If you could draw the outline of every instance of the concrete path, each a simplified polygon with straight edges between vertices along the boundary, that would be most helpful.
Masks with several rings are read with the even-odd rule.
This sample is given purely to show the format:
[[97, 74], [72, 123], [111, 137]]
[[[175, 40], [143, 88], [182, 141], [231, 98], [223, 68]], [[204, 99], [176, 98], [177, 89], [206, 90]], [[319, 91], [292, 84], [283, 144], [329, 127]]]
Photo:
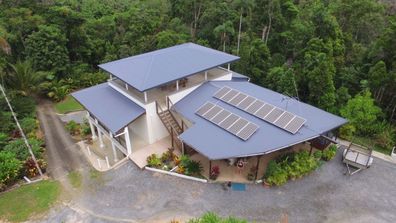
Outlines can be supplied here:
[[37, 109], [37, 113], [40, 124], [42, 130], [45, 135], [46, 149], [47, 160], [48, 164], [47, 171], [49, 175], [55, 179], [61, 178], [71, 171], [85, 167], [86, 163], [81, 154], [79, 148], [73, 140], [65, 129], [62, 123], [54, 111], [51, 103], [47, 101], [41, 101]]

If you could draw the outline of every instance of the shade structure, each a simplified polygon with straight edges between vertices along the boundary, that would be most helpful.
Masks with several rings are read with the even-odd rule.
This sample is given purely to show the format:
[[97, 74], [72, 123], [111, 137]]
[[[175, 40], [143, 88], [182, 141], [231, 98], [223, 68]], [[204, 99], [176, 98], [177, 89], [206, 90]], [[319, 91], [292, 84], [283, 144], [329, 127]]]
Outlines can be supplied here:
[[145, 113], [145, 109], [135, 103], [108, 85], [108, 83], [104, 83], [95, 86], [78, 91], [71, 95], [79, 102], [103, 125], [108, 129], [114, 134]]

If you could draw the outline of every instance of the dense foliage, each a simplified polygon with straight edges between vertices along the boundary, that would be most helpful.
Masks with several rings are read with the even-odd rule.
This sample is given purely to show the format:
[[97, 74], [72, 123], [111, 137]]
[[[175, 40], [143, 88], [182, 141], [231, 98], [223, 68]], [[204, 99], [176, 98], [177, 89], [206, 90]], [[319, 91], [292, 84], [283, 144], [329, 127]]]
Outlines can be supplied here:
[[[396, 28], [395, 3], [388, 1], [366, 0], [308, 0], [304, 1], [282, 0], [214, 0], [196, 0], [192, 1], [170, 0], [86, 0], [82, 1], [72, 0], [43, 1], [25, 0], [15, 1], [3, 0], [0, 4], [0, 82], [15, 93], [14, 102], [18, 114], [23, 118], [26, 103], [15, 104], [34, 94], [45, 95], [56, 101], [62, 100], [73, 90], [97, 84], [106, 80], [106, 76], [96, 66], [101, 63], [189, 41], [238, 55], [242, 58], [231, 69], [251, 77], [252, 82], [310, 103], [328, 111], [348, 118], [351, 122], [341, 130], [341, 135], [347, 138], [365, 137], [388, 152], [395, 142], [394, 122], [396, 118]], [[17, 136], [10, 114], [3, 106], [0, 115], [0, 133], [6, 136], [6, 142]], [[4, 144], [4, 139], [0, 139], [0, 145]]]

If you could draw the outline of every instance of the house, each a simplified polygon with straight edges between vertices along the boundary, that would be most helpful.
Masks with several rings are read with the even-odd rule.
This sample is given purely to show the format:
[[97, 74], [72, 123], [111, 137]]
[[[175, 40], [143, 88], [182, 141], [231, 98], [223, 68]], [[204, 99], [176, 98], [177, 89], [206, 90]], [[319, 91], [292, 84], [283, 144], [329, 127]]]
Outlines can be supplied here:
[[128, 156], [140, 166], [144, 166], [146, 157], [138, 157], [133, 154], [150, 154], [149, 150], [154, 148], [157, 143], [164, 141], [181, 153], [195, 154], [201, 162], [208, 162], [210, 168], [212, 162], [232, 161], [239, 158], [255, 158], [258, 166], [261, 157], [302, 144], [325, 146], [332, 141], [330, 132], [348, 122], [342, 118], [297, 100], [249, 82], [249, 78], [230, 70], [230, 63], [237, 61], [239, 57], [191, 43], [186, 43], [175, 46], [102, 64], [98, 66], [109, 74], [109, 81], [71, 94], [88, 110], [87, 118], [91, 127], [93, 139], [97, 139], [103, 147], [104, 136], [110, 142], [114, 155], [120, 150], [124, 156]]

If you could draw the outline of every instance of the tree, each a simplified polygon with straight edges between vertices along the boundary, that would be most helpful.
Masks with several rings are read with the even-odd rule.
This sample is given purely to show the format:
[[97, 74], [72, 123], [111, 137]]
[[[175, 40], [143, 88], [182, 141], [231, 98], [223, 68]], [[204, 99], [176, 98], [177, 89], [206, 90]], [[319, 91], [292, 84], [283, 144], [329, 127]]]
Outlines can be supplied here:
[[316, 105], [321, 108], [329, 111], [333, 111], [336, 100], [335, 88], [333, 79], [335, 74], [335, 67], [331, 57], [328, 53], [332, 51], [321, 39], [315, 38], [310, 40], [307, 47], [305, 51], [303, 65], [304, 66], [302, 71], [307, 85], [308, 91], [308, 99], [312, 104]]
[[15, 180], [15, 179], [19, 174], [22, 167], [22, 162], [18, 160], [12, 152], [0, 151], [0, 189], [1, 189], [6, 185], [11, 182]]
[[369, 91], [364, 91], [348, 101], [345, 107], [341, 108], [340, 112], [342, 116], [348, 119], [350, 124], [356, 129], [356, 133], [360, 135], [368, 135], [372, 133], [375, 129], [374, 127], [377, 123], [378, 118], [381, 113], [381, 109], [374, 104], [374, 101]]
[[68, 51], [66, 46], [67, 40], [65, 34], [56, 26], [51, 25], [49, 26], [42, 25], [37, 32], [35, 32], [29, 36], [26, 41], [26, 47], [25, 52], [28, 57], [32, 60], [34, 68], [40, 70], [47, 71], [52, 70], [58, 73], [58, 74], [62, 74], [66, 70], [69, 63]]
[[39, 84], [40, 84], [44, 77], [34, 70], [30, 61], [17, 61], [17, 63], [15, 64], [9, 64], [11, 70], [6, 77], [6, 82], [8, 86], [15, 90], [16, 90], [25, 96], [29, 95], [32, 93], [37, 91], [38, 89]]
[[291, 96], [297, 96], [297, 88], [294, 77], [294, 73], [292, 69], [285, 66], [281, 66], [283, 67], [274, 67], [270, 69], [266, 78], [266, 86], [271, 89], [278, 92]]
[[248, 45], [246, 47], [243, 51], [243, 55], [241, 55], [242, 59], [241, 63], [245, 66], [241, 69], [245, 72], [244, 73], [251, 77], [252, 82], [259, 84], [265, 83], [266, 75], [270, 66], [270, 62], [271, 58], [269, 50], [266, 44], [260, 39], [256, 38]]
[[234, 35], [235, 31], [233, 27], [233, 25], [231, 21], [226, 21], [226, 22], [218, 26], [214, 29], [214, 33], [218, 36], [220, 36], [220, 39], [223, 46], [223, 52], [227, 51], [226, 50], [226, 42], [229, 42], [230, 38], [230, 36]]
[[389, 84], [391, 80], [390, 76], [387, 71], [386, 66], [386, 65], [383, 61], [379, 61], [372, 67], [371, 67], [368, 73], [368, 80], [370, 87], [374, 93], [374, 98], [379, 101], [381, 101], [381, 98], [382, 94], [381, 94]]
[[[237, 9], [238, 7], [240, 12], [239, 23], [238, 36], [237, 45], [237, 49], [236, 54], [239, 55], [240, 43], [241, 39], [242, 23], [243, 16], [244, 12], [249, 12], [254, 6], [254, 1], [250, 0], [238, 0], [236, 1], [235, 2], [235, 6]], [[251, 12], [250, 13], [251, 15]]]
[[166, 30], [161, 32], [156, 35], [156, 39], [157, 45], [156, 44], [157, 49], [165, 48], [186, 42], [187, 42], [188, 38], [189, 37], [185, 34], [181, 33], [177, 33], [171, 30]]

